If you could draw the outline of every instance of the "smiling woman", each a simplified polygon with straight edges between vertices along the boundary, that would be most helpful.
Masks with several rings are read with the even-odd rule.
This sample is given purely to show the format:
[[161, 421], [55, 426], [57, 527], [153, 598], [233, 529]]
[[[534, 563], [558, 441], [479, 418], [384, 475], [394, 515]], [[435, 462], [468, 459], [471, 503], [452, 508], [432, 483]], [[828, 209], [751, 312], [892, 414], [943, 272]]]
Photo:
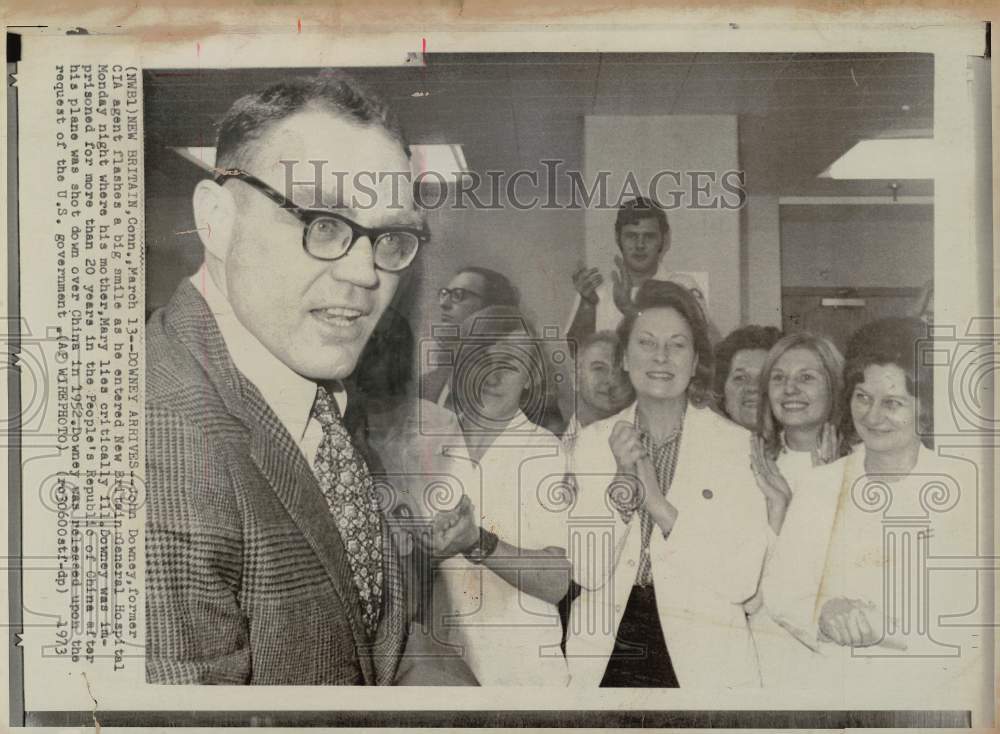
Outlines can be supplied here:
[[976, 552], [975, 534], [968, 531], [976, 526], [976, 479], [966, 462], [929, 451], [932, 366], [924, 353], [927, 327], [915, 318], [890, 318], [873, 322], [861, 328], [848, 343], [845, 373], [843, 433], [849, 442], [861, 441], [844, 459], [816, 469], [790, 506], [762, 583], [764, 609], [800, 653], [781, 657], [765, 684], [807, 686], [839, 685], [846, 691], [877, 691], [902, 679], [932, 702], [954, 682], [947, 679], [948, 666], [937, 662], [956, 643], [963, 643], [961, 667], [972, 671], [980, 664], [977, 641], [962, 630], [935, 625], [934, 619], [974, 618], [978, 611], [969, 612], [968, 600], [983, 598], [974, 572], [958, 574], [925, 587], [927, 556], [959, 556]]
[[840, 417], [840, 405], [837, 399], [842, 389], [843, 357], [829, 339], [809, 332], [798, 332], [783, 337], [771, 349], [760, 372], [760, 393], [768, 397], [758, 405], [757, 430], [762, 439], [767, 457], [776, 461], [779, 469], [786, 474], [806, 471], [813, 466], [830, 462], [840, 455], [839, 443], [833, 431]]
[[481, 685], [566, 685], [568, 674], [559, 647], [562, 635], [557, 605], [568, 591], [569, 571], [564, 550], [566, 542], [563, 517], [540, 489], [565, 473], [560, 441], [531, 417], [546, 403], [543, 354], [530, 321], [515, 308], [498, 306], [480, 310], [463, 323], [464, 338], [458, 349], [452, 391], [464, 445], [448, 447], [449, 473], [458, 479], [464, 495], [457, 508], [455, 528], [469, 528], [462, 553], [443, 562], [434, 580], [432, 623], [436, 634], [461, 649], [463, 658]]
[[[628, 313], [619, 328], [620, 357], [636, 393], [636, 402], [618, 414], [582, 429], [570, 459], [578, 489], [575, 513], [612, 522], [619, 552], [605, 562], [602, 553], [587, 552], [599, 540], [584, 532], [570, 547], [583, 549], [573, 561], [575, 578], [583, 590], [574, 605], [566, 649], [575, 685], [586, 687], [649, 687], [722, 688], [759, 685], [759, 674], [743, 606], [757, 587], [768, 536], [766, 508], [745, 458], [750, 434], [710, 409], [713, 359], [704, 313], [688, 289], [675, 283], [651, 280], [638, 289], [634, 312]], [[613, 589], [613, 605], [607, 601], [608, 588]]]
[[759, 386], [759, 376], [767, 357], [768, 352], [781, 337], [781, 331], [772, 326], [749, 325], [733, 331], [715, 347], [715, 359], [716, 363], [714, 388], [719, 410], [739, 424], [754, 431], [756, 426], [760, 393]]
[[[848, 347], [841, 426], [841, 431], [849, 445], [863, 442], [867, 451], [875, 456], [888, 456], [907, 447], [914, 452], [922, 441], [928, 448], [933, 448], [933, 371], [929, 361], [919, 359], [920, 348], [928, 344], [924, 322], [915, 318], [895, 318], [876, 321], [860, 329], [852, 338]], [[902, 463], [905, 470], [910, 470], [902, 456], [897, 456], [895, 463]]]

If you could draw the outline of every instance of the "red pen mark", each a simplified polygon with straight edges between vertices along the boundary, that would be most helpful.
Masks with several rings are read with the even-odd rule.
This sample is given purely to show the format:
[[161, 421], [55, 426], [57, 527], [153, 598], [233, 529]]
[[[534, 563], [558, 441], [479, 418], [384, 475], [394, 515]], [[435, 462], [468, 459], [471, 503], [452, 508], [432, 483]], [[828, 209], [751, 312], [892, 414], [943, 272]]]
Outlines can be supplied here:
[[297, 18], [297, 30], [299, 34], [300, 32], [301, 34], [302, 26], [301, 18]]
[[426, 38], [422, 38], [422, 52], [425, 56], [426, 55], [427, 49], [427, 43]]
[[196, 54], [199, 58], [200, 56], [200, 42], [197, 42], [196, 45]]

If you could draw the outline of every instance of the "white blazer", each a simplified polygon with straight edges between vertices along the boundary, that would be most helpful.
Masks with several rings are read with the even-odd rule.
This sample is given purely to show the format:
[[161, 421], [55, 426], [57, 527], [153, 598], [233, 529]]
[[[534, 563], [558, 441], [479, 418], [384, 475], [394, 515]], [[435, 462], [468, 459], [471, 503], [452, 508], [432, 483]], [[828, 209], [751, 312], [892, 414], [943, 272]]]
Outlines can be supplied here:
[[[768, 527], [765, 502], [750, 469], [748, 431], [707, 409], [691, 407], [686, 412], [675, 474], [667, 497], [678, 510], [677, 522], [667, 539], [654, 530], [650, 551], [661, 626], [681, 688], [718, 689], [761, 685], [755, 653], [742, 604], [756, 593], [765, 554], [773, 535]], [[577, 484], [577, 501], [570, 513], [570, 556], [582, 593], [573, 606], [566, 652], [573, 686], [597, 687], [602, 679], [635, 578], [641, 545], [638, 513], [627, 524], [607, 500], [608, 485], [615, 475], [616, 464], [607, 440], [618, 421], [635, 422], [635, 405], [615, 416], [588, 426], [579, 435], [569, 463]]]
[[[839, 706], [864, 705], [875, 694], [880, 703], [902, 708], [918, 706], [946, 709], [976, 709], [986, 679], [981, 635], [984, 610], [982, 590], [975, 570], [962, 570], [963, 560], [981, 552], [976, 535], [980, 494], [975, 465], [956, 457], [942, 456], [921, 446], [912, 472], [893, 481], [866, 473], [864, 445], [835, 463], [815, 469], [807, 478], [809, 484], [796, 491], [762, 582], [763, 610], [789, 634], [814, 651], [805, 659], [786, 658], [785, 685], [835, 693]], [[838, 597], [865, 600], [877, 608], [869, 618], [883, 642], [868, 648], [843, 647], [819, 638], [818, 621], [824, 603]], [[925, 521], [930, 526], [925, 549], [918, 551], [915, 536]], [[900, 624], [894, 631], [881, 626], [889, 617]], [[920, 556], [935, 571], [920, 569]], [[908, 527], [909, 541], [902, 543]]]

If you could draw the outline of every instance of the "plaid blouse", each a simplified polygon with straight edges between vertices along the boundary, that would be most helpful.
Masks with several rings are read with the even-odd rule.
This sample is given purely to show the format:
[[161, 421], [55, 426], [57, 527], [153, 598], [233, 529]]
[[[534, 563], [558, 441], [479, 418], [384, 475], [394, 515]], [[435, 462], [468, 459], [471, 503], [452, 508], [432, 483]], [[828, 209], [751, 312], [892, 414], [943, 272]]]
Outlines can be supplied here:
[[[683, 425], [683, 416], [680, 428], [659, 444], [654, 443], [652, 436], [641, 426], [639, 410], [636, 410], [636, 427], [640, 433], [640, 441], [653, 463], [659, 490], [665, 497], [668, 492], [675, 472]], [[635, 584], [641, 586], [651, 586], [653, 582], [649, 549], [652, 532], [656, 523], [647, 511], [640, 508], [639, 512], [642, 543]]]

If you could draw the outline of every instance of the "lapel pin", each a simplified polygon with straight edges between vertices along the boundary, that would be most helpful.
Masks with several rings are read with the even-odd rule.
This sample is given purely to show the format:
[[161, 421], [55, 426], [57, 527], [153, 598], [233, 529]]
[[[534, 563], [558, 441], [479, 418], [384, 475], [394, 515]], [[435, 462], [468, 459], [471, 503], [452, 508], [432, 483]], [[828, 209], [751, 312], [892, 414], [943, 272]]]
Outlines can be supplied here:
[[706, 499], [712, 499], [714, 495], [714, 494], [711, 489], [702, 489], [702, 496]]

